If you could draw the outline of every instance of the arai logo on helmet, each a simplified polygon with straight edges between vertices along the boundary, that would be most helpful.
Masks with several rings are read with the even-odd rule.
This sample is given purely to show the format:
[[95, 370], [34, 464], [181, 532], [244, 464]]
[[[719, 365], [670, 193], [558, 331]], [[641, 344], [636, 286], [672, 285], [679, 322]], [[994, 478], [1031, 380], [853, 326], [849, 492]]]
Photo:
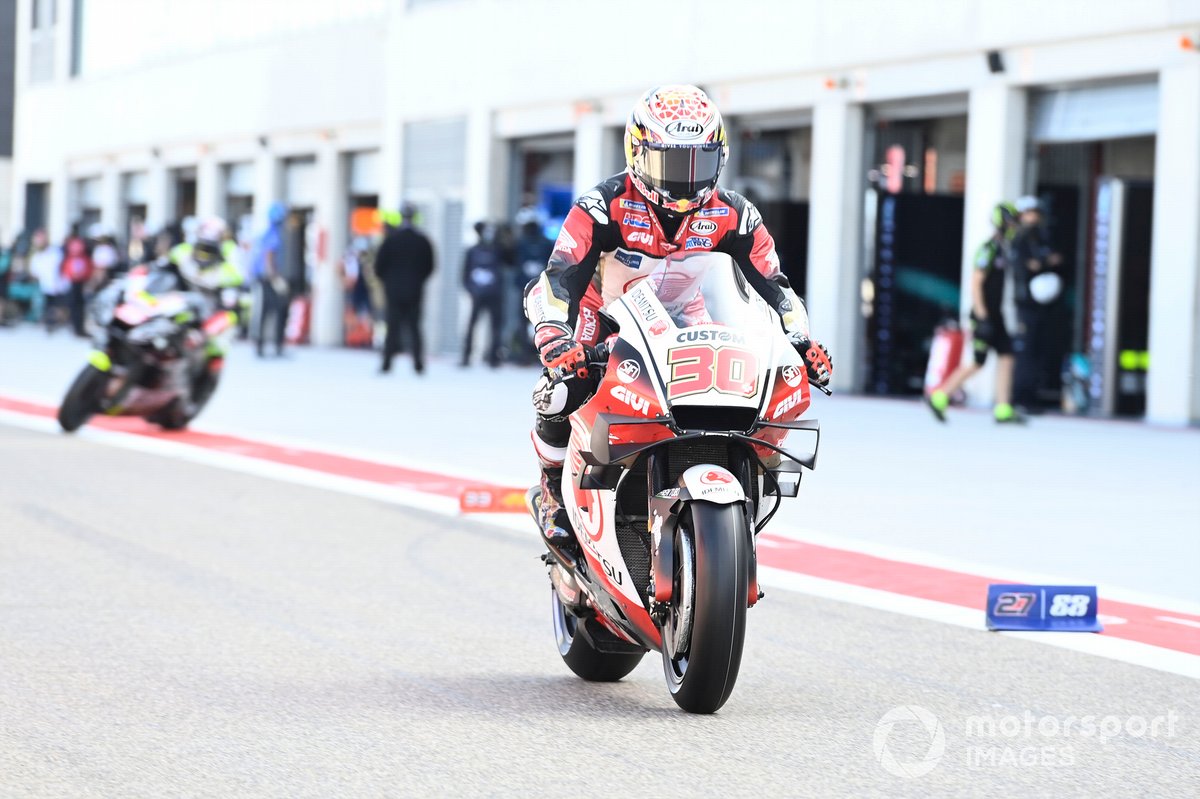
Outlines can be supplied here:
[[617, 368], [617, 376], [620, 382], [628, 384], [634, 382], [640, 375], [641, 371], [639, 363], [631, 358], [621, 361]]
[[695, 139], [702, 135], [704, 131], [704, 127], [701, 123], [690, 120], [678, 120], [668, 124], [664, 130], [668, 135], [684, 139]]
[[698, 234], [707, 235], [714, 233], [718, 227], [717, 223], [707, 219], [699, 219], [690, 224], [690, 230]]

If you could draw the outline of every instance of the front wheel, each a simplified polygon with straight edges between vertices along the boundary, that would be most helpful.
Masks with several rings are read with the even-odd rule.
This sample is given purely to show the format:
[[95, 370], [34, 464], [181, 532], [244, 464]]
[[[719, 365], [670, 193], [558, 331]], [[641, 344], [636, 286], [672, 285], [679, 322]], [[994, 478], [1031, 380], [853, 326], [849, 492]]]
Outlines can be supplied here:
[[166, 407], [152, 416], [149, 420], [160, 425], [164, 430], [173, 431], [183, 430], [197, 417], [215, 391], [219, 380], [219, 374], [212, 372], [207, 368], [193, 382], [190, 401], [186, 401], [181, 397], [174, 400]]
[[600, 682], [616, 682], [629, 674], [640, 662], [644, 652], [630, 653], [611, 653], [598, 651], [587, 639], [580, 627], [590, 622], [568, 612], [552, 585], [551, 589], [552, 619], [559, 653], [566, 665], [578, 676], [587, 681]]
[[744, 640], [747, 603], [750, 540], [741, 506], [693, 502], [680, 520], [675, 532], [676, 558], [672, 600], [662, 631], [662, 657], [667, 685], [677, 706], [688, 712], [702, 714], [713, 713], [725, 703], [732, 691], [738, 675]]
[[57, 418], [61, 428], [66, 432], [74, 432], [83, 425], [96, 413], [100, 411], [102, 399], [109, 380], [109, 374], [88, 363], [78, 375], [70, 387], [59, 408]]

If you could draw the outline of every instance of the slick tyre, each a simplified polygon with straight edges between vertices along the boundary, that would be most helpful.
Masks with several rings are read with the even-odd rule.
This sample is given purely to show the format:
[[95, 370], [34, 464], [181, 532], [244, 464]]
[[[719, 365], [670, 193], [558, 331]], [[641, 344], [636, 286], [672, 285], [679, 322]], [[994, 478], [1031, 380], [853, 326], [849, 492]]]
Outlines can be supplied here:
[[692, 502], [676, 529], [676, 564], [671, 605], [663, 630], [662, 658], [667, 685], [676, 704], [689, 713], [710, 714], [721, 708], [731, 694], [738, 675], [744, 640], [747, 605], [750, 539], [743, 510], [739, 505], [720, 505], [704, 502]]
[[197, 379], [192, 390], [192, 401], [186, 404], [180, 399], [175, 399], [167, 406], [149, 419], [158, 424], [164, 429], [170, 431], [175, 431], [184, 429], [197, 417], [214, 393], [219, 379], [217, 375], [205, 371]]
[[644, 652], [620, 654], [601, 652], [594, 648], [580, 629], [584, 624], [596, 622], [581, 619], [567, 611], [553, 587], [551, 587], [552, 619], [559, 653], [566, 665], [580, 678], [593, 682], [616, 682], [630, 673], [642, 659]]
[[89, 363], [78, 375], [69, 389], [58, 411], [57, 418], [61, 428], [66, 432], [74, 432], [87, 422], [92, 416], [100, 410], [100, 404], [110, 376]]
[[165, 407], [148, 418], [148, 421], [155, 423], [167, 431], [179, 431], [187, 427], [193, 416], [185, 411], [182, 403], [179, 399], [175, 399]]

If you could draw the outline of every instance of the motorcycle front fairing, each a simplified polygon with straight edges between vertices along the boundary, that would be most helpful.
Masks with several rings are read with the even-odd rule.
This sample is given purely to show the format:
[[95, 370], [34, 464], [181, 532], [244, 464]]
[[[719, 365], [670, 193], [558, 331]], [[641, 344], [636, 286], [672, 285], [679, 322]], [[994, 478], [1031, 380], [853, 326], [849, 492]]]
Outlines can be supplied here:
[[[625, 637], [655, 649], [661, 644], [658, 626], [648, 613], [662, 590], [663, 524], [672, 524], [681, 502], [704, 498], [690, 493], [721, 490], [717, 485], [674, 483], [654, 453], [667, 442], [719, 442], [754, 453], [731, 463], [733, 471], [715, 463], [707, 470], [720, 485], [737, 480], [740, 496], [727, 498], [745, 506], [750, 529], [755, 529], [756, 502], [763, 492], [756, 458], [768, 458], [778, 465], [781, 441], [810, 402], [803, 364], [784, 335], [778, 315], [749, 287], [728, 256], [708, 253], [665, 260], [606, 309], [621, 331], [611, 350], [607, 369], [592, 399], [571, 418], [572, 431], [562, 489], [571, 519], [600, 588], [613, 599]], [[655, 590], [647, 595], [630, 570], [615, 529], [622, 483], [639, 470], [639, 462], [646, 467], [647, 484], [641, 488], [644, 537], [653, 535], [655, 568], [640, 578], [650, 580]], [[753, 581], [751, 605], [757, 600], [757, 584]], [[815, 429], [803, 422], [794, 427]]]
[[190, 375], [196, 368], [194, 352], [199, 344], [189, 339], [197, 314], [195, 303], [187, 292], [180, 291], [181, 282], [170, 270], [138, 267], [125, 277], [107, 288], [95, 313], [98, 322], [103, 316], [105, 323], [96, 340], [96, 348], [105, 355], [112, 378], [102, 410], [109, 415], [147, 415], [165, 406], [190, 388]]

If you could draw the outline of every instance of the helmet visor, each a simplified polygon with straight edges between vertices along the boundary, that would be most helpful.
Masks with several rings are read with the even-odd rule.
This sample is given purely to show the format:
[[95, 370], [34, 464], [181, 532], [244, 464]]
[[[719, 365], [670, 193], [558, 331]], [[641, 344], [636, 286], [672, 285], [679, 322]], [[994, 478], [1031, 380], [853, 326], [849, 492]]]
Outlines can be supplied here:
[[645, 175], [650, 185], [670, 198], [679, 199], [692, 198], [715, 185], [722, 166], [722, 145], [715, 143], [710, 145], [681, 147], [656, 147], [650, 144], [643, 156]]
[[222, 254], [218, 243], [206, 241], [201, 241], [196, 244], [193, 251], [195, 260], [199, 263], [208, 265], [222, 260]]

